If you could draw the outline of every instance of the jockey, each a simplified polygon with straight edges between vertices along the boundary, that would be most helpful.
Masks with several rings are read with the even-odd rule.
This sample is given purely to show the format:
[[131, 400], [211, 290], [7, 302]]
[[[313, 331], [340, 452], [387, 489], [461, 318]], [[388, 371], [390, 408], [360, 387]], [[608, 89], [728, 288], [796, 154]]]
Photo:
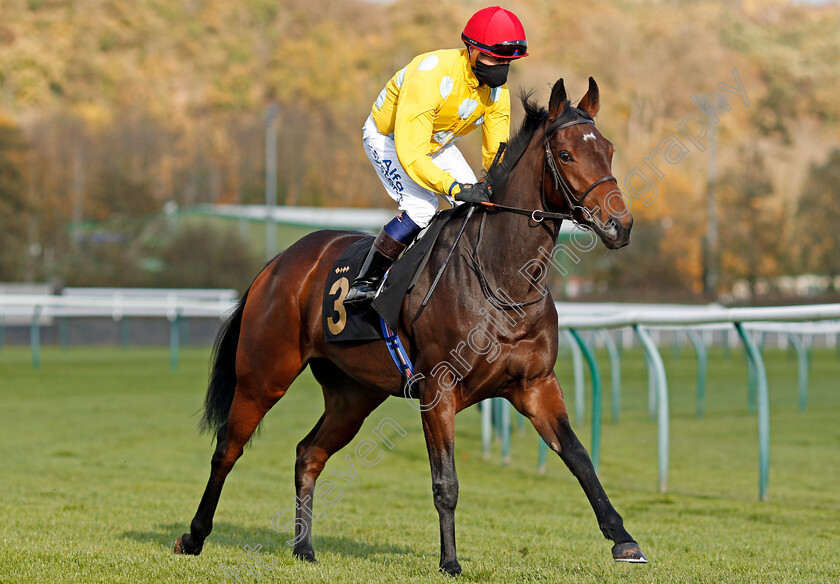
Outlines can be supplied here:
[[380, 231], [344, 301], [348, 304], [372, 301], [386, 271], [411, 239], [430, 222], [438, 206], [437, 195], [451, 202], [478, 203], [489, 200], [489, 192], [485, 182], [478, 182], [475, 175], [453, 142], [480, 126], [482, 133], [482, 159], [485, 170], [492, 163], [500, 143], [508, 139], [510, 123], [510, 99], [506, 81], [511, 61], [528, 55], [525, 32], [518, 18], [511, 12], [496, 6], [479, 10], [468, 21], [461, 36], [466, 48], [435, 51], [419, 55], [392, 77], [378, 96], [363, 128], [363, 140], [366, 152], [388, 194], [398, 203], [400, 213]]

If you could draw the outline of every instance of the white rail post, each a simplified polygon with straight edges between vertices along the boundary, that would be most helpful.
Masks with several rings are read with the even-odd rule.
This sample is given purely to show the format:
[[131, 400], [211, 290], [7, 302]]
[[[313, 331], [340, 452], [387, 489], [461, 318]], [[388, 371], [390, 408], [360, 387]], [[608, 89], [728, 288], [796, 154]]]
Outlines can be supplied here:
[[649, 357], [651, 368], [651, 376], [657, 377], [657, 382], [658, 442], [659, 484], [659, 490], [663, 493], [667, 491], [668, 459], [669, 455], [669, 412], [666, 373], [662, 359], [654, 342], [644, 326], [638, 324], [634, 326], [639, 339]]

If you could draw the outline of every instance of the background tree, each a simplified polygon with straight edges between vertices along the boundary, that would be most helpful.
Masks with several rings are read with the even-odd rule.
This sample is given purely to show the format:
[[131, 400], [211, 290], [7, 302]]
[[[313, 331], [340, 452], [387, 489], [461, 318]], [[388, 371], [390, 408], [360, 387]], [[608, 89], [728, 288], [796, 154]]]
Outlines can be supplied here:
[[[264, 115], [269, 104], [279, 104], [278, 200], [288, 205], [375, 206], [390, 205], [360, 146], [360, 128], [385, 81], [416, 54], [443, 47], [459, 48], [458, 32], [476, 6], [471, 2], [397, 0], [383, 4], [346, 0], [248, 0], [244, 2], [161, 2], [157, 0], [22, 0], [0, 2], [0, 110], [21, 130], [27, 153], [15, 163], [30, 211], [27, 221], [4, 231], [6, 257], [13, 257], [15, 278], [95, 277], [96, 269], [79, 265], [87, 259], [101, 263], [101, 274], [131, 274], [153, 284], [160, 275], [147, 240], [166, 201], [175, 201], [182, 210], [201, 203], [261, 203], [264, 199]], [[732, 96], [733, 109], [720, 117], [718, 151], [721, 176], [735, 176], [746, 165], [738, 145], [749, 141], [764, 161], [768, 195], [758, 203], [762, 214], [786, 208], [793, 214], [810, 167], [840, 141], [840, 11], [834, 3], [822, 6], [781, 0], [628, 2], [621, 0], [595, 0], [581, 13], [553, 0], [510, 0], [506, 7], [520, 15], [532, 46], [531, 56], [512, 68], [509, 85], [514, 96], [521, 87], [545, 103], [551, 83], [562, 75], [576, 98], [583, 94], [589, 74], [600, 82], [603, 106], [598, 128], [617, 146], [613, 173], [622, 181], [688, 113], [700, 113], [692, 99], [731, 81], [735, 66], [749, 95], [749, 108]], [[706, 153], [693, 151], [677, 166], [667, 166], [659, 182], [660, 196], [652, 206], [633, 205], [637, 222], [631, 247], [592, 265], [584, 261], [574, 270], [633, 296], [634, 285], [649, 299], [696, 293], [702, 279], [702, 206]], [[732, 249], [725, 258], [733, 280], [747, 273], [770, 275], [782, 269], [765, 259], [747, 258]], [[480, 167], [476, 132], [461, 143], [470, 164]], [[99, 236], [100, 244], [77, 247], [79, 236]], [[786, 273], [799, 274], [800, 262], [788, 262]], [[514, 99], [514, 128], [523, 113]], [[122, 238], [122, 243], [100, 243], [112, 236]], [[650, 277], [661, 285], [644, 288]]]
[[762, 157], [757, 148], [750, 147], [741, 151], [738, 158], [738, 164], [726, 172], [720, 182], [721, 208], [719, 215], [721, 254], [721, 282], [729, 287], [739, 278], [746, 279], [753, 299], [757, 295], [756, 283], [760, 279], [779, 275], [781, 265], [787, 251], [784, 208], [773, 194], [772, 185], [765, 170]]
[[832, 291], [836, 291], [835, 279], [840, 275], [840, 148], [833, 150], [826, 161], [820, 165], [812, 165], [799, 202], [797, 216], [797, 238], [800, 261], [805, 268], [830, 277], [829, 285]]
[[160, 255], [163, 263], [158, 279], [161, 285], [169, 287], [232, 288], [244, 292], [245, 288], [263, 264], [262, 257], [251, 250], [246, 242], [232, 230], [215, 229], [208, 225], [197, 224], [186, 226], [178, 231]]
[[27, 213], [28, 207], [25, 201], [25, 183], [23, 179], [21, 168], [24, 156], [22, 139], [19, 129], [7, 118], [0, 116], [0, 281], [14, 280], [22, 277], [25, 260], [28, 254], [27, 245]]
[[581, 262], [582, 269], [594, 276], [596, 281], [607, 285], [595, 286], [595, 290], [613, 301], [637, 302], [642, 298], [657, 298], [663, 301], [693, 301], [696, 295], [688, 275], [680, 271], [681, 249], [673, 240], [684, 237], [673, 228], [673, 220], [669, 217], [661, 218], [643, 215], [634, 221], [631, 245], [617, 252], [605, 251], [595, 248]]

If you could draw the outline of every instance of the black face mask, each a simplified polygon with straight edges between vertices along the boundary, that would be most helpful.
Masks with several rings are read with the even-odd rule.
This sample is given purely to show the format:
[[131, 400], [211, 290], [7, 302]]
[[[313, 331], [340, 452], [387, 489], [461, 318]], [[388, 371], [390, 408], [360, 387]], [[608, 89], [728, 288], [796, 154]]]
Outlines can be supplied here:
[[492, 88], [501, 86], [506, 83], [510, 64], [494, 65], [488, 65], [477, 59], [475, 65], [472, 70], [481, 84], [484, 84]]

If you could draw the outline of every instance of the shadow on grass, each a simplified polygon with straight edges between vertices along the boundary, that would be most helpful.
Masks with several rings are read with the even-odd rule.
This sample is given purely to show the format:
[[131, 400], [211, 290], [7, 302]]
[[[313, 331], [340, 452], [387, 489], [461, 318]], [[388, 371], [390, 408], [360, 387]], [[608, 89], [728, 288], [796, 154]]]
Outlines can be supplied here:
[[[261, 545], [261, 551], [267, 553], [278, 553], [291, 555], [292, 548], [287, 542], [289, 535], [266, 528], [244, 527], [229, 523], [215, 523], [213, 531], [206, 543], [215, 546], [244, 550], [245, 546]], [[379, 554], [391, 555], [400, 554], [416, 554], [415, 550], [383, 542], [373, 544], [347, 537], [331, 535], [316, 535], [312, 538], [316, 554], [320, 552], [332, 553], [347, 557], [364, 558]], [[146, 544], [155, 544], [171, 551], [175, 541], [185, 531], [182, 523], [159, 524], [155, 531], [127, 531], [122, 533], [120, 537]]]

